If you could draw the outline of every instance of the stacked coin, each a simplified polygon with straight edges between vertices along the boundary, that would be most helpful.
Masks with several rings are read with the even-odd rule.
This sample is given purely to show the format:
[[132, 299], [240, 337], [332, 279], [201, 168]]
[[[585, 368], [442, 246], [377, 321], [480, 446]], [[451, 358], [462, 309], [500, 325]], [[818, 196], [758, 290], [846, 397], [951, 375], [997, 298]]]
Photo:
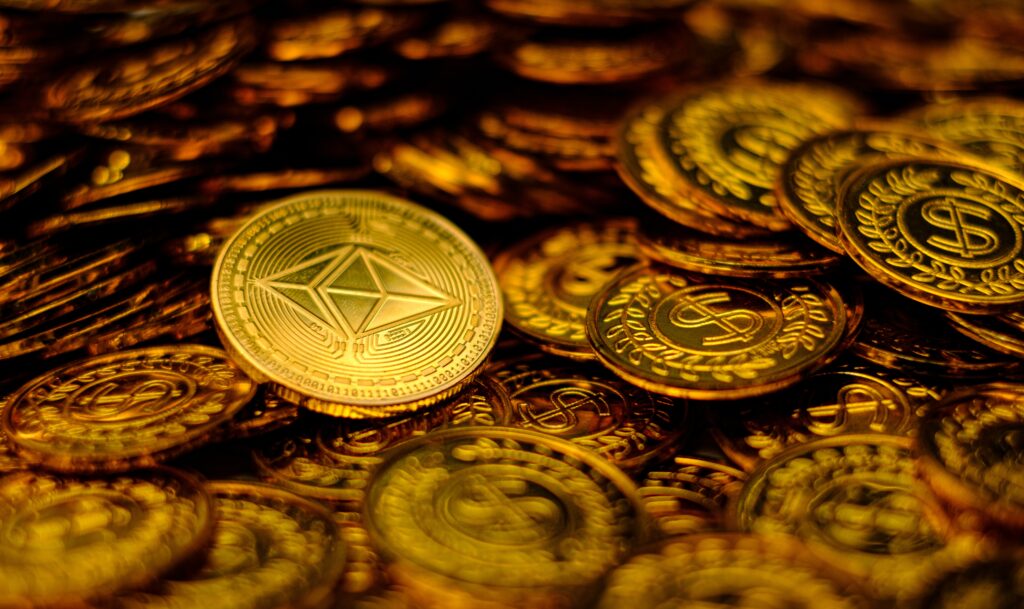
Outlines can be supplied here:
[[0, 0], [0, 263], [0, 607], [474, 608], [751, 607], [1017, 607], [1024, 604], [1024, 163], [1024, 13], [1012, 2], [777, 2], [770, 0], [362, 0], [338, 4], [309, 0]]

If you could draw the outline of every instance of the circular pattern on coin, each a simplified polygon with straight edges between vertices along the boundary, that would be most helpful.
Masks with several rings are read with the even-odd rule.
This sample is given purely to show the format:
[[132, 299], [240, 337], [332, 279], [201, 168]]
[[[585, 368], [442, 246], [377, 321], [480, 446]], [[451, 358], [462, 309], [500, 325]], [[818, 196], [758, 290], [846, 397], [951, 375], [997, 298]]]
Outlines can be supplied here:
[[1002, 307], [1024, 301], [1024, 183], [995, 170], [948, 160], [915, 158], [881, 162], [858, 171], [845, 183], [838, 200], [837, 218], [842, 244], [853, 259], [872, 277], [905, 295], [935, 307], [968, 313], [997, 312]]
[[597, 609], [619, 609], [623, 607], [646, 609], [705, 607], [774, 607], [791, 609], [864, 609], [870, 605], [849, 577], [822, 563], [808, 558], [804, 546], [790, 539], [779, 536], [758, 536], [728, 533], [679, 536], [661, 543], [650, 551], [636, 556], [612, 573]]
[[774, 231], [786, 230], [791, 226], [779, 209], [774, 190], [776, 175], [786, 156], [804, 140], [816, 134], [844, 126], [858, 109], [857, 101], [838, 90], [821, 86], [743, 81], [706, 89], [685, 96], [667, 108], [657, 132], [658, 143], [656, 150], [658, 157], [670, 167], [674, 183], [682, 193], [718, 214]]
[[579, 223], [546, 231], [521, 241], [500, 255], [494, 264], [505, 300], [505, 319], [512, 328], [535, 342], [546, 351], [575, 358], [593, 359], [593, 351], [586, 337], [584, 319], [591, 300], [615, 274], [637, 262], [636, 249], [633, 243], [634, 222], [627, 220], [610, 220], [602, 222]]
[[920, 472], [935, 494], [951, 505], [979, 513], [992, 523], [1017, 530], [1024, 530], [1024, 475], [1019, 464], [1024, 460], [1024, 448], [1020, 440], [1024, 424], [1024, 385], [996, 383], [965, 388], [949, 395], [926, 414], [922, 421], [917, 439]]
[[769, 459], [790, 446], [805, 443], [820, 437], [830, 437], [845, 434], [877, 433], [908, 436], [915, 433], [921, 412], [941, 397], [940, 390], [917, 380], [874, 366], [848, 363], [839, 367], [813, 374], [797, 386], [769, 397], [739, 403], [726, 408], [707, 410], [712, 434], [727, 456], [749, 472], [761, 461]]
[[458, 396], [441, 406], [398, 417], [366, 421], [356, 421], [326, 417], [314, 414], [306, 417], [253, 450], [252, 457], [260, 476], [268, 482], [305, 496], [360, 507], [363, 499], [366, 481], [371, 471], [381, 462], [383, 453], [411, 439], [443, 427], [482, 426], [508, 426], [512, 418], [512, 407], [504, 388], [485, 374], [474, 379]]
[[903, 117], [919, 124], [929, 132], [963, 147], [972, 152], [1019, 174], [1024, 172], [1024, 105], [1021, 101], [1004, 98], [978, 98], [931, 104], [911, 112]]
[[720, 530], [725, 527], [724, 517], [727, 505], [739, 492], [747, 477], [746, 473], [723, 463], [696, 458], [677, 456], [672, 461], [652, 467], [645, 475], [638, 492], [644, 507], [664, 534], [670, 536], [694, 534]]
[[638, 543], [646, 537], [648, 525], [637, 502], [633, 483], [619, 470], [599, 456], [568, 442], [533, 432], [495, 428], [473, 428], [436, 432], [412, 441], [390, 454], [369, 486], [364, 511], [366, 525], [395, 581], [425, 595], [441, 593], [472, 606], [500, 597], [505, 606], [538, 606], [563, 607], [585, 605], [594, 593], [594, 585]]
[[108, 120], [126, 117], [179, 98], [225, 73], [253, 46], [255, 28], [252, 19], [244, 18], [224, 22], [193, 36], [162, 42], [145, 49], [76, 67], [56, 76], [43, 90], [42, 106], [58, 119], [77, 122]]
[[162, 581], [150, 590], [123, 595], [116, 600], [118, 609], [141, 609], [149, 607], [205, 607], [213, 598], [223, 609], [275, 609], [281, 607], [320, 607], [329, 602], [345, 562], [345, 546], [331, 513], [320, 505], [280, 489], [250, 482], [213, 482], [206, 485], [214, 500], [216, 514], [212, 543], [204, 563], [192, 576]]
[[154, 464], [211, 439], [214, 431], [226, 422], [255, 396], [256, 386], [221, 350], [199, 345], [176, 345], [144, 348], [85, 359], [49, 372], [29, 382], [12, 395], [0, 424], [18, 454], [29, 461], [62, 471], [120, 471]]
[[770, 281], [704, 276], [662, 267], [638, 267], [620, 275], [595, 298], [587, 316], [587, 333], [601, 362], [628, 381], [655, 392], [698, 399], [732, 399], [764, 394], [788, 386], [831, 361], [848, 337], [849, 314], [837, 290], [829, 285], [808, 279]]
[[560, 437], [591, 450], [625, 469], [634, 469], [677, 449], [686, 429], [687, 405], [666, 396], [651, 393], [623, 381], [599, 367], [584, 365], [570, 366], [540, 358], [521, 361], [492, 373], [508, 393], [512, 406], [512, 420], [508, 425]]
[[841, 262], [841, 257], [819, 247], [796, 234], [779, 235], [778, 239], [741, 239], [714, 237], [687, 230], [681, 227], [643, 226], [636, 234], [637, 247], [642, 254], [653, 261], [690, 271], [722, 276], [786, 278], [824, 274]]
[[789, 448], [753, 471], [733, 507], [735, 521], [739, 529], [761, 534], [780, 533], [798, 536], [812, 550], [862, 577], [878, 596], [905, 599], [919, 595], [935, 570], [969, 560], [975, 555], [975, 538], [943, 540], [952, 532], [935, 529], [927, 512], [940, 509], [916, 489], [910, 438], [874, 434], [869, 435], [845, 435], [822, 439]]
[[454, 395], [480, 368], [497, 339], [501, 323], [502, 305], [495, 275], [483, 253], [460, 229], [438, 214], [403, 199], [376, 191], [315, 191], [294, 196], [253, 216], [223, 247], [212, 274], [213, 312], [224, 341], [237, 360], [257, 377], [270, 380], [274, 391], [288, 400], [334, 415], [355, 418], [387, 416], [417, 409]]
[[837, 253], [846, 254], [836, 232], [836, 213], [837, 197], [841, 186], [851, 173], [868, 163], [894, 157], [944, 154], [954, 158], [965, 155], [952, 146], [922, 135], [894, 127], [882, 126], [878, 128], [843, 129], [819, 135], [805, 141], [792, 151], [781, 167], [775, 189], [781, 210], [792, 223], [816, 242]]
[[111, 477], [97, 478], [70, 477], [41, 472], [17, 471], [0, 478], [0, 604], [6, 607], [76, 605], [148, 583], [200, 550], [211, 537], [213, 518], [211, 500], [199, 482], [190, 477], [167, 468]]

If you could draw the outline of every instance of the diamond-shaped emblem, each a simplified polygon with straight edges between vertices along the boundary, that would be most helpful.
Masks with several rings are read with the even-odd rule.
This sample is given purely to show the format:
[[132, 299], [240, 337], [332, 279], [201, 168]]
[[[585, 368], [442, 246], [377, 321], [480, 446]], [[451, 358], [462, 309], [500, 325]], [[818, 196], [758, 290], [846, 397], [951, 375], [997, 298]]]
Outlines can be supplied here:
[[259, 284], [282, 297], [290, 305], [330, 326], [344, 336], [359, 338], [419, 319], [460, 304], [458, 300], [373, 251], [360, 246], [348, 246], [311, 259], [259, 280]]

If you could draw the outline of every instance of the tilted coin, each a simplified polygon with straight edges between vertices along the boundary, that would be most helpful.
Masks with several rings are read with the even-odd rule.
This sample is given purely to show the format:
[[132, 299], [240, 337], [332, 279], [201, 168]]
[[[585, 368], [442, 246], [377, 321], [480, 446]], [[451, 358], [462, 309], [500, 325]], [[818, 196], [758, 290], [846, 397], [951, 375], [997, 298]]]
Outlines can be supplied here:
[[504, 389], [486, 375], [477, 377], [457, 396], [446, 404], [404, 416], [368, 421], [351, 421], [325, 418], [319, 415], [303, 418], [279, 435], [256, 447], [252, 452], [253, 461], [260, 476], [269, 483], [286, 488], [299, 494], [360, 509], [369, 473], [381, 462], [385, 452], [433, 430], [448, 427], [509, 425], [513, 417], [512, 406]]
[[943, 154], [955, 158], [964, 156], [962, 151], [924, 134], [918, 134], [899, 125], [881, 125], [876, 128], [843, 129], [822, 134], [806, 140], [791, 152], [780, 168], [775, 190], [781, 211], [798, 228], [819, 244], [841, 254], [846, 254], [836, 232], [836, 209], [839, 190], [846, 178], [866, 164], [893, 157]]
[[638, 262], [633, 241], [633, 223], [628, 220], [611, 221], [579, 223], [548, 230], [523, 240], [499, 255], [494, 264], [505, 301], [505, 318], [511, 327], [538, 344], [542, 349], [556, 354], [583, 359], [593, 358], [593, 351], [586, 337], [584, 321], [588, 305], [593, 297], [618, 272]]
[[1024, 102], [1005, 98], [979, 98], [967, 100], [959, 100], [928, 105], [904, 115], [906, 119], [916, 122], [930, 133], [959, 145], [976, 154], [1019, 174], [1024, 172]]
[[411, 202], [373, 191], [318, 191], [297, 195], [255, 215], [223, 246], [212, 275], [213, 311], [224, 342], [237, 361], [258, 379], [271, 381], [274, 392], [289, 400], [332, 415], [358, 418], [386, 416], [421, 408], [455, 394], [478, 371], [497, 339], [502, 307], [496, 279], [484, 255], [468, 237], [446, 219]]
[[81, 155], [75, 152], [51, 155], [50, 156], [25, 168], [17, 170], [11, 174], [0, 177], [0, 211], [11, 209], [27, 199], [41, 188], [59, 180], [79, 159]]
[[945, 573], [935, 583], [932, 588], [915, 607], [915, 609], [972, 609], [976, 607], [988, 607], [994, 609], [1013, 609], [1024, 605], [1024, 559], [1017, 553], [1010, 551], [1005, 555], [979, 561], [960, 569]]
[[839, 194], [837, 215], [841, 241], [852, 258], [872, 277], [905, 295], [935, 307], [972, 314], [997, 311], [1003, 307], [1024, 302], [1024, 181], [995, 170], [950, 160], [918, 158], [880, 162], [857, 172], [847, 181]]
[[67, 189], [60, 199], [64, 210], [72, 210], [118, 196], [136, 193], [156, 187], [177, 183], [200, 174], [203, 170], [202, 166], [172, 161], [156, 149], [142, 146], [128, 146], [120, 145], [107, 149], [99, 148], [89, 163], [92, 167], [87, 181]]
[[334, 57], [359, 48], [381, 43], [400, 37], [423, 23], [424, 14], [416, 11], [390, 10], [380, 8], [355, 6], [277, 20], [269, 30], [265, 44], [267, 55], [281, 61], [303, 60]]
[[668, 107], [657, 131], [656, 154], [670, 171], [674, 185], [686, 196], [717, 213], [773, 231], [786, 230], [791, 226], [780, 210], [774, 191], [777, 170], [789, 153], [808, 137], [846, 125], [857, 108], [857, 102], [844, 93], [825, 87], [802, 84], [741, 82], [706, 89], [683, 96]]
[[644, 507], [654, 520], [661, 532], [668, 536], [685, 535], [721, 530], [725, 527], [725, 512], [729, 503], [739, 492], [747, 477], [746, 473], [723, 463], [692, 457], [677, 456], [665, 463], [653, 466], [645, 474], [638, 492]]
[[600, 368], [587, 365], [565, 365], [542, 358], [524, 359], [490, 372], [508, 393], [513, 413], [508, 426], [536, 431], [562, 438], [589, 449], [624, 469], [634, 470], [648, 462], [676, 451], [687, 430], [687, 405], [669, 397], [651, 393], [623, 381]]
[[957, 508], [979, 513], [989, 522], [1018, 532], [1024, 529], [1024, 478], [1020, 466], [1024, 451], [1018, 439], [1024, 424], [1024, 385], [996, 383], [965, 388], [948, 396], [928, 411], [921, 424], [917, 439], [920, 473], [933, 491], [946, 502]]
[[141, 349], [90, 358], [53, 370], [27, 383], [12, 395], [0, 424], [19, 454], [27, 460], [61, 471], [118, 471], [156, 463], [201, 442], [251, 400], [257, 387], [220, 350], [199, 345], [176, 345]]
[[950, 322], [940, 311], [909, 300], [885, 288], [865, 286], [865, 314], [861, 329], [850, 350], [862, 358], [882, 366], [907, 372], [948, 377], [963, 377], [993, 375], [1014, 369], [1018, 364], [1015, 360], [952, 331]]
[[782, 278], [821, 275], [838, 265], [842, 258], [813, 244], [797, 235], [780, 235], [776, 238], [759, 239], [755, 238], [740, 239], [711, 236], [683, 228], [656, 225], [648, 227], [642, 224], [636, 234], [637, 247], [644, 256], [654, 261], [685, 270], [721, 276]]
[[920, 415], [941, 397], [941, 390], [929, 384], [879, 367], [861, 364], [847, 363], [834, 368], [813, 374], [797, 386], [766, 398], [739, 403], [726, 408], [708, 410], [712, 434], [724, 452], [748, 472], [761, 461], [769, 459], [790, 446], [805, 443], [820, 437], [830, 437], [845, 434], [877, 433], [908, 436], [916, 433]]
[[957, 536], [938, 527], [938, 519], [929, 516], [929, 511], [938, 511], [938, 507], [915, 486], [911, 438], [877, 434], [865, 435], [841, 435], [791, 447], [758, 467], [752, 474], [733, 506], [735, 522], [742, 530], [762, 534], [789, 534], [800, 538], [813, 551], [862, 577], [874, 594], [903, 601], [922, 594], [934, 571], [970, 562], [982, 548], [975, 537]]
[[113, 225], [122, 230], [134, 223], [157, 223], [164, 219], [194, 211], [198, 208], [209, 205], [213, 200], [208, 197], [182, 197], [118, 204], [106, 205], [82, 211], [61, 213], [36, 220], [27, 225], [24, 232], [32, 238], [49, 237], [71, 231], [84, 232], [88, 230], [111, 230]]
[[199, 552], [210, 539], [214, 517], [212, 502], [202, 485], [190, 476], [168, 469], [157, 469], [110, 477], [71, 477], [37, 471], [12, 472], [0, 478], [0, 524], [5, 532], [0, 547], [0, 604], [7, 606], [70, 606], [111, 596], [121, 591], [145, 585]]
[[417, 126], [441, 115], [447, 107], [449, 101], [445, 97], [429, 92], [416, 91], [409, 93], [405, 93], [358, 105], [349, 105], [342, 107], [333, 114], [333, 125], [344, 133], [355, 134], [363, 134], [376, 131], [390, 131]]
[[393, 48], [398, 55], [409, 60], [424, 60], [473, 56], [486, 51], [494, 39], [496, 31], [496, 24], [478, 15], [451, 17], [424, 32], [411, 34], [395, 42]]
[[601, 362], [628, 381], [658, 393], [700, 399], [731, 399], [768, 393], [788, 386], [831, 361], [849, 337], [851, 318], [839, 293], [830, 285], [805, 278], [779, 281], [711, 277], [660, 267], [638, 267], [620, 275], [595, 298], [587, 315], [587, 334]]
[[254, 36], [253, 22], [248, 18], [225, 22], [187, 38], [162, 42], [143, 50], [70, 69], [56, 76], [43, 90], [42, 107], [60, 120], [73, 121], [108, 120], [130, 116], [178, 98], [204, 85], [227, 71], [250, 49]]
[[639, 609], [655, 609], [665, 607], [785, 607], [795, 609], [863, 609], [869, 606], [867, 599], [847, 575], [819, 561], [808, 558], [806, 549], [792, 539], [780, 536], [760, 536], [729, 533], [678, 536], [633, 557], [630, 561], [612, 572], [597, 609], [614, 609], [627, 606]]
[[283, 490], [255, 482], [210, 482], [206, 486], [213, 499], [215, 513], [212, 542], [202, 566], [192, 575], [160, 581], [149, 590], [120, 595], [114, 603], [120, 609], [140, 609], [150, 607], [205, 607], [213, 598], [223, 608], [272, 609], [283, 607], [320, 607], [329, 602], [345, 561], [345, 544], [330, 512], [320, 505]]
[[622, 34], [614, 38], [595, 36], [586, 31], [575, 35], [558, 32], [552, 33], [545, 30], [523, 40], [518, 40], [495, 53], [495, 60], [518, 75], [531, 80], [563, 84], [599, 84], [632, 81], [666, 69], [685, 59], [692, 45], [687, 31], [682, 28], [666, 27], [661, 29]]
[[589, 26], [618, 26], [653, 20], [674, 12], [690, 4], [693, 0], [604, 0], [580, 2], [576, 1], [554, 0], [486, 0], [485, 5], [492, 11], [517, 19], [527, 19], [541, 23], [563, 25], [572, 27]]
[[594, 172], [603, 172], [612, 168], [614, 151], [610, 141], [580, 134], [568, 135], [553, 135], [526, 130], [507, 124], [504, 118], [493, 112], [483, 112], [477, 120], [477, 125], [482, 133], [503, 145], [523, 153], [538, 156], [555, 168], [565, 171]]
[[989, 316], [973, 316], [947, 312], [947, 316], [952, 323], [953, 328], [966, 336], [991, 349], [1024, 359], [1024, 311], [1015, 310]]
[[495, 428], [473, 428], [436, 432], [408, 443], [389, 455], [369, 485], [364, 513], [367, 529], [379, 549], [392, 580], [407, 588], [418, 603], [431, 607], [450, 606], [458, 602], [495, 607], [545, 606], [553, 609], [586, 606], [596, 592], [595, 584], [636, 545], [646, 539], [648, 524], [636, 499], [634, 485], [620, 470], [591, 452], [565, 441], [529, 431]]

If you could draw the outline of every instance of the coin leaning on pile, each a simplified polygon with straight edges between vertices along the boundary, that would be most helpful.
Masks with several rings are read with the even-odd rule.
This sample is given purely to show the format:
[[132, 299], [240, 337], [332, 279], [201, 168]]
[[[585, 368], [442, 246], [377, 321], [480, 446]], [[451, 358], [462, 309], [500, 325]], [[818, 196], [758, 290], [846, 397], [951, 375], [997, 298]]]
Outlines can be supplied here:
[[968, 608], [1024, 605], [1024, 442], [1024, 103], [1019, 102], [1021, 13], [1007, 3], [861, 3], [584, 0], [365, 0], [336, 7], [308, 1], [0, 0], [0, 297], [0, 607], [343, 609], [583, 609], [623, 607]]

